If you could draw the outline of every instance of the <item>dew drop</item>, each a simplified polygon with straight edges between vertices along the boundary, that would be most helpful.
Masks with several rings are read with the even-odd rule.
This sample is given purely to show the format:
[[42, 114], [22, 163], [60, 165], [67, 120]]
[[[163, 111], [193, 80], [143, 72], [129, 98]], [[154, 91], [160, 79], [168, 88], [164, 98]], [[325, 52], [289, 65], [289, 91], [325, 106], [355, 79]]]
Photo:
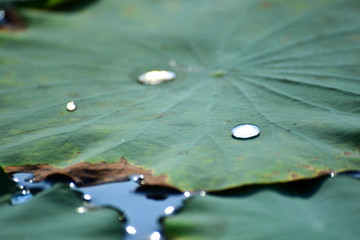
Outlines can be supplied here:
[[336, 173], [332, 171], [330, 174], [330, 177], [333, 178], [334, 178], [336, 174], [334, 174]]
[[205, 195], [206, 197], [206, 192], [205, 191], [201, 191], [200, 194], [200, 196], [204, 197]]
[[162, 71], [150, 71], [143, 74], [138, 77], [138, 81], [144, 84], [149, 85], [158, 85], [166, 81], [170, 81], [175, 79], [176, 75], [174, 72], [168, 71], [164, 71], [164, 70]]
[[150, 237], [150, 240], [160, 240], [161, 238], [161, 234], [158, 232], [153, 232]]
[[75, 111], [77, 107], [77, 106], [74, 101], [71, 101], [67, 103], [66, 108], [68, 111]]
[[131, 226], [127, 226], [126, 229], [127, 232], [132, 235], [136, 233], [136, 231], [135, 227]]
[[74, 182], [70, 182], [69, 185], [70, 188], [75, 188], [76, 186]]
[[235, 126], [232, 130], [232, 134], [233, 138], [238, 139], [248, 139], [257, 137], [260, 133], [260, 129], [256, 126], [252, 124], [242, 124]]

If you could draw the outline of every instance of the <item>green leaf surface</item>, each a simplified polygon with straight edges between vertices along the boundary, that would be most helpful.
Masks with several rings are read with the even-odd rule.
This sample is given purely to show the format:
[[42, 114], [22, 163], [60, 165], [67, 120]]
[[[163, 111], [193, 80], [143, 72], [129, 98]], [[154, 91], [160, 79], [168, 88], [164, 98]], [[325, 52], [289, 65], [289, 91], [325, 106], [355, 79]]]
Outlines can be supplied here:
[[[263, 1], [251, 0], [199, 1], [158, 0], [128, 1], [106, 0], [75, 13], [56, 13], [30, 9], [22, 10], [28, 22], [28, 30], [16, 33], [0, 33], [0, 165], [5, 166], [48, 163], [54, 166], [63, 167], [83, 161], [92, 162], [118, 162], [122, 156], [132, 164], [153, 170], [154, 175], [166, 174], [168, 183], [182, 189], [220, 189], [247, 184], [286, 181], [317, 176], [333, 170], [360, 169], [359, 138], [360, 118], [360, 3], [356, 0], [273, 0]], [[142, 85], [136, 81], [137, 76], [149, 70], [171, 70], [177, 74], [176, 80], [156, 86]], [[261, 135], [253, 140], [242, 141], [231, 138], [232, 127], [242, 123], [252, 123], [260, 127]], [[66, 103], [73, 99], [79, 107], [75, 112], [66, 112]]]
[[0, 235], [0, 239], [5, 239], [20, 240], [24, 239], [31, 240], [65, 239], [74, 240], [97, 240], [101, 239], [112, 240], [118, 240], [123, 238], [122, 224], [118, 219], [118, 215], [115, 211], [108, 209], [101, 209], [94, 211], [81, 214], [75, 211], [83, 202], [79, 195], [62, 185], [59, 185], [47, 191], [40, 193], [27, 202], [23, 204], [15, 206], [10, 206], [10, 194], [4, 196], [0, 198], [0, 222], [1, 228]]
[[360, 185], [358, 180], [347, 177], [336, 177], [336, 179], [328, 179], [320, 188], [316, 194], [308, 196], [285, 195], [265, 187], [263, 190], [248, 196], [237, 195], [196, 197], [190, 201], [178, 215], [165, 219], [165, 231], [169, 239], [241, 239], [245, 240], [256, 239], [300, 239], [334, 240], [343, 239], [354, 240], [359, 238], [360, 231], [358, 224], [360, 217], [357, 213], [360, 211], [358, 200], [360, 196]]

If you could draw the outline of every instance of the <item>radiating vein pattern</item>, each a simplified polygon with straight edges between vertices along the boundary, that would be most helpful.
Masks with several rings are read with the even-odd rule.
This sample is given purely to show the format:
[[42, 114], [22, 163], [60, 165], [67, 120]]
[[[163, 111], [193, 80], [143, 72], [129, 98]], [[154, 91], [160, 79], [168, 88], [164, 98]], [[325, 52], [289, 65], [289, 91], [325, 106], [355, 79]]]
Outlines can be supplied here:
[[[313, 177], [333, 171], [360, 170], [360, 26], [360, 5], [357, 0], [277, 0], [171, 1], [100, 1], [88, 8], [73, 14], [46, 12], [24, 8], [23, 13], [28, 21], [28, 29], [20, 34], [2, 33], [0, 64], [0, 166], [35, 164], [48, 164], [63, 167], [80, 162], [117, 162], [123, 158], [133, 164], [152, 170], [154, 175], [165, 174], [170, 185], [186, 190], [214, 190], [255, 183], [279, 182]], [[177, 78], [161, 85], [151, 86], [139, 84], [136, 80], [140, 74], [154, 70], [175, 72]], [[231, 138], [232, 127], [248, 122], [259, 127], [261, 133], [257, 138], [241, 141]], [[68, 112], [65, 105], [72, 100], [78, 105], [76, 111]]]

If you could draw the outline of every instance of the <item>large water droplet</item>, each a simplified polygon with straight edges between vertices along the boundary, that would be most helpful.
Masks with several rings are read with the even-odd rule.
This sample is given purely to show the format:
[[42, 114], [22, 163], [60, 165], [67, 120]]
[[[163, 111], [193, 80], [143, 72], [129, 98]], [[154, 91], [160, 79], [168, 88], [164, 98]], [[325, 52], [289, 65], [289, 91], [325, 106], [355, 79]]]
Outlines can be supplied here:
[[77, 107], [74, 101], [71, 101], [67, 103], [66, 108], [68, 111], [75, 111]]
[[232, 130], [232, 136], [236, 139], [248, 139], [257, 137], [260, 133], [260, 129], [255, 125], [251, 124], [242, 124], [235, 126]]
[[138, 81], [144, 84], [149, 85], [158, 85], [166, 81], [170, 81], [175, 79], [176, 75], [174, 72], [168, 71], [150, 71], [143, 74], [138, 77]]

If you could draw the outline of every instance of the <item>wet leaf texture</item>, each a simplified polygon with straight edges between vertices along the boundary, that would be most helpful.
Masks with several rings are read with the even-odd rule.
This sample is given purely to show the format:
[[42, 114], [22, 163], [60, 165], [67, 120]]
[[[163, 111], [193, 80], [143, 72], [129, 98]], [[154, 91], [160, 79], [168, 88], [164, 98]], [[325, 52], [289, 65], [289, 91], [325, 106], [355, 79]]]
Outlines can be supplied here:
[[[125, 157], [130, 164], [151, 170], [154, 176], [167, 175], [166, 183], [185, 190], [207, 190], [222, 189], [246, 184], [279, 182], [311, 177], [351, 169], [360, 169], [359, 139], [360, 93], [360, 6], [357, 0], [298, 0], [292, 1], [280, 0], [258, 1], [254, 0], [198, 1], [110, 1], [101, 1], [76, 13], [58, 13], [29, 9], [22, 11], [27, 20], [28, 30], [17, 34], [2, 32], [0, 63], [0, 163], [3, 167], [43, 164], [64, 168], [81, 162], [94, 163], [104, 162], [115, 163]], [[137, 79], [142, 73], [157, 70], [175, 72], [176, 79], [165, 84], [151, 86], [138, 83]], [[249, 122], [259, 127], [261, 136], [245, 141], [233, 139], [230, 134], [233, 126]], [[69, 113], [65, 105], [70, 101], [76, 102], [77, 110]]]

